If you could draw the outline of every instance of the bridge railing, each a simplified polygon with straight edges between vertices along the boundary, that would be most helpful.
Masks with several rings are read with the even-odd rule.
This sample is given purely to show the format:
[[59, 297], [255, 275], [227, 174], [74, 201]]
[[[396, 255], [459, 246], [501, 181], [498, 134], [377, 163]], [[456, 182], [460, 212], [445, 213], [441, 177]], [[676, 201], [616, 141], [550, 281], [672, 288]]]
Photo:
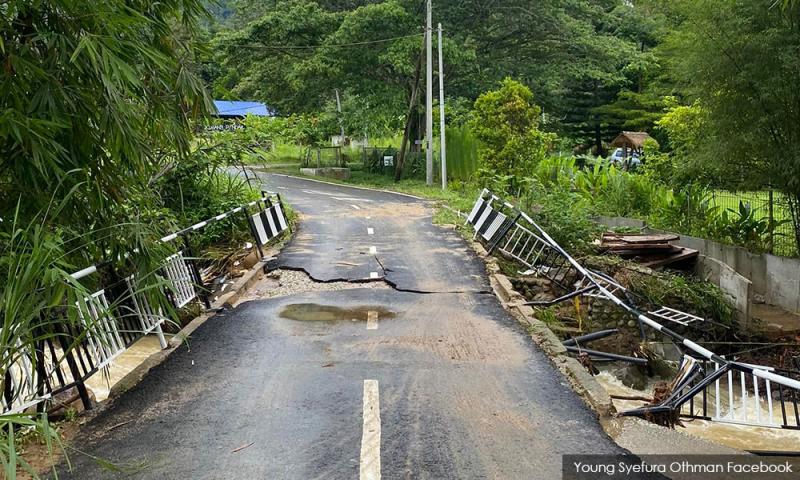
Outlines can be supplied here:
[[[261, 198], [160, 238], [161, 243], [174, 246], [175, 252], [165, 258], [157, 272], [155, 281], [144, 282], [144, 275], [134, 274], [122, 278], [114, 272], [113, 262], [107, 261], [84, 268], [70, 275], [75, 282], [104, 271], [98, 290], [78, 298], [72, 307], [77, 310], [78, 322], [73, 324], [64, 320], [50, 319], [42, 325], [32, 349], [19, 348], [6, 363], [8, 367], [4, 373], [0, 398], [0, 415], [26, 412], [34, 407], [43, 408], [43, 403], [54, 395], [75, 387], [86, 409], [93, 408], [85, 383], [93, 375], [109, 366], [129, 347], [144, 335], [155, 332], [163, 349], [168, 346], [161, 326], [170, 318], [165, 309], [179, 309], [198, 299], [210, 308], [209, 287], [203, 284], [198, 267], [199, 258], [191, 254], [189, 236], [210, 224], [239, 214], [245, 220], [262, 259], [264, 255], [262, 246], [289, 229], [280, 195], [264, 191]], [[136, 255], [135, 251], [126, 256]]]
[[[711, 420], [788, 428], [800, 428], [800, 413], [797, 408], [800, 397], [800, 379], [796, 373], [727, 360], [656, 321], [658, 320], [683, 325], [693, 322], [705, 322], [709, 320], [665, 306], [644, 310], [639, 308], [632, 299], [633, 295], [607, 275], [584, 267], [567, 252], [527, 214], [484, 188], [465, 221], [475, 228], [475, 237], [484, 239], [490, 253], [496, 249], [506, 256], [514, 259], [526, 268], [528, 273], [545, 277], [566, 293], [551, 302], [529, 302], [529, 304], [552, 304], [578, 296], [591, 296], [607, 300], [629, 314], [639, 322], [642, 340], [646, 339], [646, 329], [666, 336], [683, 351], [688, 354], [675, 381], [671, 395], [658, 405], [622, 412], [623, 415], [645, 416], [656, 412], [677, 412], [694, 417], [696, 401], [704, 416]], [[776, 404], [780, 407], [782, 422], [775, 421]], [[713, 398], [714, 413], [709, 415], [708, 398]], [[738, 397], [733, 393], [738, 380]], [[723, 391], [727, 391], [727, 404], [724, 399]], [[713, 364], [713, 369], [705, 367]]]

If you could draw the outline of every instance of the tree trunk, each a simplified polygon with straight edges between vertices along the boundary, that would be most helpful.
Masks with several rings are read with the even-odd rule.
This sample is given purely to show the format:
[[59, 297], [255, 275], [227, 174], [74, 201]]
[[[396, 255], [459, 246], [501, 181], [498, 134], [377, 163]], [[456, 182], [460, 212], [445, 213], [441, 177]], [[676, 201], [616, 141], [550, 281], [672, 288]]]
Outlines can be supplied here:
[[395, 172], [395, 182], [401, 180], [405, 159], [405, 155], [411, 129], [411, 122], [414, 117], [421, 73], [422, 61], [422, 49], [416, 64], [414, 77], [406, 120], [403, 137], [397, 162]]
[[594, 128], [595, 139], [596, 155], [605, 157], [605, 154], [602, 143], [601, 122], [599, 116], [595, 114], [594, 119], [595, 123]]
[[795, 246], [800, 254], [800, 194], [790, 193], [786, 192], [786, 196], [790, 211], [794, 236], [795, 238]]

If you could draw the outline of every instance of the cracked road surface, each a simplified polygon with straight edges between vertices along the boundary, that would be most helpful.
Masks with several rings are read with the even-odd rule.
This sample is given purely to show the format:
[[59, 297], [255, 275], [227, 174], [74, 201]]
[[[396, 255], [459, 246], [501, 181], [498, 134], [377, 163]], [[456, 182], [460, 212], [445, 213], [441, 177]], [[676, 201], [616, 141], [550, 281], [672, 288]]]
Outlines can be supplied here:
[[277, 260], [281, 268], [306, 271], [315, 281], [383, 281], [395, 288], [312, 292], [246, 302], [205, 322], [187, 343], [84, 427], [75, 448], [119, 465], [123, 471], [110, 471], [85, 456], [72, 452], [73, 472], [63, 478], [288, 479], [418, 478], [447, 479], [560, 479], [562, 453], [624, 453], [604, 433], [593, 414], [490, 291], [483, 265], [455, 232], [431, 224], [432, 210], [427, 203], [406, 197], [265, 174], [263, 180], [301, 213], [302, 222], [293, 240]]

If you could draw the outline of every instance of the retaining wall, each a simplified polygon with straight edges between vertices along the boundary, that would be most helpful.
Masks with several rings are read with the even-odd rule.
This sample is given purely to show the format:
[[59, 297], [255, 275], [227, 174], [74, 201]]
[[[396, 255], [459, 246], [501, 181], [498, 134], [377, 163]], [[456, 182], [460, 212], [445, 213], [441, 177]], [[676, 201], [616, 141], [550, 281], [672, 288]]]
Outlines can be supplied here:
[[[681, 239], [675, 243], [698, 250], [703, 257], [721, 262], [750, 282], [747, 296], [741, 297], [745, 284], [725, 270], [720, 277], [715, 277], [713, 273], [719, 267], [701, 257], [701, 271], [712, 272], [712, 277], [708, 280], [718, 284], [731, 295], [736, 295], [737, 311], [745, 298], [751, 300], [754, 293], [763, 296], [766, 303], [780, 307], [791, 312], [800, 312], [800, 259], [765, 254], [754, 254], [741, 247], [723, 244], [711, 240], [680, 234]], [[644, 221], [630, 218], [597, 216], [594, 221], [609, 227], [621, 227], [638, 228], [647, 233], [672, 233], [649, 228]], [[732, 290], [728, 291], [729, 286]]]

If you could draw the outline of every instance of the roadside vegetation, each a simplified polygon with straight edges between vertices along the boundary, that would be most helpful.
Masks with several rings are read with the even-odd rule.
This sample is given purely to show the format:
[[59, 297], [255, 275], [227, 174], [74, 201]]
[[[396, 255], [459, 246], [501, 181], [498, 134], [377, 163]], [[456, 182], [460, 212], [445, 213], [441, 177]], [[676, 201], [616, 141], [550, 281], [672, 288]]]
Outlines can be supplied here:
[[[720, 5], [712, 1], [565, 2], [550, 0], [543, 2], [513, 2], [487, 16], [476, 2], [439, 2], [433, 7], [444, 28], [448, 170], [450, 179], [493, 187], [521, 197], [537, 179], [543, 189], [568, 188], [586, 214], [637, 216], [656, 227], [786, 256], [797, 256], [800, 236], [800, 142], [797, 113], [798, 3], [751, 0]], [[393, 168], [373, 169], [364, 159], [372, 153], [359, 148], [343, 149], [349, 167], [403, 179], [420, 179], [422, 120], [418, 4], [395, 0], [367, 4], [301, 0], [282, 1], [272, 5], [242, 0], [221, 3], [212, 40], [216, 52], [204, 65], [214, 96], [263, 100], [279, 113], [274, 125], [290, 124], [276, 145], [293, 144], [305, 149], [329, 146], [331, 137], [343, 130], [349, 138], [396, 155]], [[630, 172], [601, 162], [612, 152], [609, 142], [623, 130], [646, 131], [655, 139], [644, 149], [642, 167]], [[434, 110], [434, 134], [438, 136], [438, 107]], [[341, 114], [335, 102], [337, 91], [341, 99]], [[772, 207], [765, 198], [773, 191]], [[377, 23], [391, 28], [375, 29]]]
[[[203, 82], [194, 65], [202, 50], [197, 40], [204, 12], [203, 1], [161, 1], [156, 9], [145, 3], [114, 1], [93, 4], [89, 11], [85, 2], [59, 1], [46, 3], [15, 1], [5, 3], [0, 38], [5, 73], [0, 88], [3, 110], [0, 120], [2, 183], [0, 187], [0, 311], [3, 317], [0, 326], [0, 390], [6, 402], [13, 383], [21, 382], [17, 366], [29, 361], [35, 370], [39, 356], [33, 355], [45, 340], [59, 341], [65, 328], [86, 332], [95, 327], [79, 317], [75, 304], [109, 279], [96, 275], [77, 282], [69, 274], [93, 264], [110, 261], [119, 276], [136, 272], [142, 281], [138, 288], [151, 298], [151, 305], [180, 320], [159, 292], [165, 286], [158, 271], [171, 249], [157, 241], [168, 233], [256, 198], [258, 193], [223, 171], [246, 145], [232, 145], [213, 135], [198, 135], [212, 106]], [[19, 471], [35, 477], [39, 473], [20, 456], [20, 437], [45, 443], [49, 450], [60, 449], [58, 427], [50, 423], [46, 414], [33, 408], [21, 414], [0, 416], [0, 462], [3, 478], [14, 479]], [[192, 238], [197, 246], [241, 245], [244, 229], [222, 220]], [[70, 339], [65, 349], [75, 348], [79, 339]]]

